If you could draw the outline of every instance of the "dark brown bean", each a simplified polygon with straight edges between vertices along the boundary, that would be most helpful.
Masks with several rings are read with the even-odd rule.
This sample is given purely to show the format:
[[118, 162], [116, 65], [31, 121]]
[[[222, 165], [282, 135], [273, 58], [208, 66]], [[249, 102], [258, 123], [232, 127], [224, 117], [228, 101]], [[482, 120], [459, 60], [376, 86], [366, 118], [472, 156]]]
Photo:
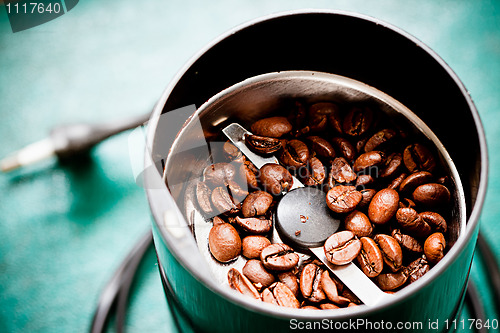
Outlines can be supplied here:
[[272, 226], [272, 221], [262, 218], [253, 217], [247, 218], [243, 218], [236, 216], [235, 220], [237, 225], [244, 230], [249, 233], [256, 234], [264, 234], [270, 231]]
[[296, 275], [291, 271], [284, 271], [286, 272], [281, 272], [277, 273], [277, 277], [279, 281], [286, 285], [292, 292], [295, 296], [297, 296], [299, 291], [299, 284], [298, 284]]
[[430, 235], [426, 240], [424, 244], [424, 253], [426, 257], [429, 262], [435, 264], [439, 262], [443, 258], [446, 245], [445, 239], [442, 233], [437, 232]]
[[236, 172], [235, 166], [233, 164], [221, 162], [222, 163], [216, 163], [208, 166], [204, 171], [204, 178], [205, 182], [209, 183], [215, 186], [221, 186], [225, 184], [228, 180], [233, 180]]
[[364, 147], [369, 138], [368, 137], [360, 139], [356, 143], [356, 150], [359, 154], [360, 153], [364, 152]]
[[326, 297], [321, 287], [321, 277], [323, 270], [320, 266], [310, 263], [303, 268], [300, 277], [300, 289], [302, 294], [305, 299], [309, 301], [314, 303], [323, 301]]
[[242, 274], [238, 270], [231, 268], [228, 273], [228, 281], [231, 288], [236, 290], [245, 295], [252, 297], [256, 299], [260, 299], [260, 295], [249, 279]]
[[245, 142], [249, 149], [257, 154], [261, 154], [265, 155], [274, 153], [278, 151], [278, 150], [282, 148], [282, 142], [280, 139], [255, 135], [245, 135]]
[[[335, 158], [331, 165], [329, 179], [332, 179], [333, 184], [336, 182], [341, 183], [349, 183], [355, 180], [357, 176], [353, 171], [350, 165], [345, 158], [341, 157], [337, 157], [339, 158]], [[330, 185], [333, 187], [335, 185]]]
[[215, 188], [212, 192], [211, 196], [211, 200], [213, 205], [218, 211], [220, 213], [230, 214], [234, 214], [238, 213], [240, 209], [236, 205], [225, 187], [220, 186]]
[[397, 153], [393, 153], [389, 155], [389, 156], [384, 162], [381, 168], [379, 175], [382, 178], [389, 178], [395, 176], [399, 170], [403, 162], [402, 163], [402, 158], [401, 154]]
[[310, 136], [306, 138], [310, 143], [312, 149], [316, 154], [316, 155], [324, 158], [331, 159], [335, 157], [335, 151], [332, 145], [325, 139], [321, 137], [317, 136]]
[[330, 113], [328, 118], [330, 126], [334, 131], [335, 132], [339, 134], [342, 134], [342, 119], [341, 117], [339, 108], [338, 107], [336, 108], [332, 108], [332, 112]]
[[392, 237], [399, 243], [402, 249], [405, 249], [411, 252], [420, 253], [424, 252], [423, 251], [423, 247], [418, 240], [409, 235], [402, 233], [400, 229], [394, 229], [391, 233]]
[[247, 196], [243, 202], [242, 207], [242, 212], [244, 217], [251, 217], [255, 216], [264, 215], [267, 211], [271, 205], [273, 201], [272, 195], [266, 192], [262, 191], [256, 191], [251, 193]]
[[209, 248], [214, 258], [221, 262], [226, 262], [230, 261], [234, 259], [240, 254], [241, 250], [241, 240], [238, 233], [235, 228], [231, 225], [227, 223], [222, 224], [214, 225], [211, 229], [209, 233]]
[[269, 272], [265, 268], [260, 260], [250, 259], [252, 260], [247, 261], [243, 268], [242, 267], [242, 272], [250, 281], [256, 285], [261, 285], [259, 286], [267, 287], [271, 285], [271, 284], [275, 282], [275, 277]]
[[289, 191], [293, 184], [293, 179], [290, 173], [282, 165], [272, 163], [268, 163], [263, 166], [260, 170], [260, 174], [259, 179], [264, 189], [268, 192], [274, 195], [279, 195], [283, 192]]
[[376, 277], [376, 281], [380, 288], [385, 291], [388, 290], [393, 290], [401, 286], [407, 281], [408, 277], [408, 272], [405, 270], [407, 269], [403, 269], [398, 272], [394, 273], [389, 273], [381, 274]]
[[366, 143], [364, 147], [364, 151], [367, 152], [375, 150], [379, 150], [385, 146], [390, 142], [393, 141], [395, 136], [396, 136], [396, 132], [394, 130], [390, 129], [384, 129], [374, 134]]
[[429, 235], [431, 231], [431, 228], [426, 221], [423, 220], [418, 214], [415, 209], [411, 208], [399, 208], [396, 214], [396, 218], [398, 222], [404, 230], [417, 237], [423, 237]]
[[213, 209], [211, 203], [211, 191], [209, 187], [203, 182], [199, 182], [196, 186], [196, 195], [199, 206], [202, 211], [207, 214], [211, 214], [213, 213]]
[[333, 212], [338, 213], [347, 213], [355, 209], [360, 202], [362, 198], [361, 194], [354, 186], [350, 186], [338, 185], [329, 190], [326, 196], [327, 205]]
[[240, 177], [242, 181], [247, 183], [250, 188], [257, 189], [259, 187], [257, 178], [258, 170], [250, 161], [245, 161], [244, 163], [240, 165], [239, 171]]
[[447, 224], [445, 219], [438, 213], [429, 211], [427, 211], [419, 213], [420, 218], [421, 218], [435, 230], [439, 232], [446, 233], [447, 229]]
[[422, 257], [417, 259], [411, 263], [410, 264], [407, 268], [408, 273], [410, 281], [411, 284], [420, 278], [430, 270], [430, 267], [425, 257], [425, 256]]
[[251, 127], [251, 131], [256, 135], [270, 137], [279, 138], [284, 135], [288, 133], [292, 130], [292, 126], [288, 120], [284, 117], [272, 117], [268, 118], [261, 119], [255, 122]]
[[242, 161], [243, 159], [243, 155], [240, 149], [237, 147], [232, 143], [228, 141], [224, 143], [223, 148], [224, 153], [228, 160], [233, 161], [233, 160], [238, 161]]
[[212, 220], [213, 226], [219, 225], [220, 224], [226, 223], [221, 217], [217, 216], [215, 216]]
[[316, 307], [311, 305], [307, 305], [300, 307], [300, 309], [313, 310], [318, 310], [320, 309]]
[[324, 270], [321, 275], [321, 279], [320, 284], [321, 288], [328, 299], [338, 305], [343, 306], [347, 305], [350, 301], [350, 300], [344, 297], [340, 296], [339, 296], [336, 284], [330, 276], [328, 270]]
[[321, 305], [320, 303], [320, 307], [323, 311], [324, 310], [339, 309], [340, 307], [334, 304], [330, 303], [322, 303]]
[[340, 137], [336, 137], [332, 139], [332, 141], [339, 154], [349, 161], [355, 160], [354, 159], [356, 155], [356, 150], [352, 143], [346, 139]]
[[436, 166], [436, 163], [434, 157], [430, 151], [422, 144], [417, 143], [407, 146], [405, 149], [403, 155], [404, 164], [410, 172], [425, 171], [432, 172]]
[[357, 189], [362, 188], [366, 187], [365, 186], [373, 184], [375, 180], [370, 174], [362, 174], [357, 177], [355, 185]]
[[390, 189], [382, 189], [375, 194], [369, 205], [368, 210], [368, 216], [371, 222], [377, 224], [384, 224], [388, 222], [395, 214], [398, 208], [399, 200], [399, 195], [396, 190]]
[[310, 159], [308, 164], [308, 168], [306, 168], [306, 174], [304, 178], [304, 185], [309, 186], [316, 186], [322, 184], [326, 178], [326, 174], [324, 166], [322, 162], [318, 158], [314, 157]]
[[330, 116], [338, 115], [339, 109], [337, 105], [332, 103], [326, 102], [322, 102], [320, 103], [316, 103], [312, 105], [309, 109], [309, 125], [312, 131], [317, 132], [325, 130]]
[[242, 255], [249, 259], [259, 258], [260, 260], [260, 255], [263, 249], [271, 244], [270, 240], [263, 236], [251, 235], [246, 237], [242, 241]]
[[358, 255], [361, 249], [361, 243], [359, 239], [355, 238], [354, 232], [346, 231], [337, 232], [332, 235], [325, 241], [324, 248], [325, 256], [329, 262], [335, 265], [343, 265], [348, 263], [355, 259]]
[[363, 135], [371, 126], [373, 119], [373, 113], [371, 109], [367, 107], [352, 107], [346, 115], [343, 121], [343, 132], [346, 134], [354, 137]]
[[400, 198], [399, 207], [400, 208], [414, 208], [416, 205], [411, 199], [405, 198]]
[[353, 167], [354, 172], [358, 172], [368, 168], [377, 166], [383, 162], [384, 160], [384, 156], [382, 152], [378, 151], [370, 151], [359, 156], [355, 161]]
[[344, 223], [345, 229], [350, 231], [354, 233], [357, 237], [361, 237], [370, 236], [373, 230], [372, 224], [366, 215], [359, 211], [355, 210], [349, 214], [345, 219]]
[[400, 191], [406, 193], [412, 193], [418, 186], [431, 182], [433, 178], [432, 174], [426, 171], [419, 171], [421, 172], [416, 172], [411, 174], [404, 179], [399, 188]]
[[395, 190], [397, 190], [400, 186], [400, 185], [404, 179], [405, 179], [407, 175], [406, 173], [402, 173], [396, 178], [392, 181], [391, 182], [388, 186], [388, 188]]
[[360, 191], [362, 195], [362, 199], [358, 206], [359, 208], [364, 209], [368, 208], [371, 201], [376, 193], [376, 190], [372, 189], [365, 189]]
[[374, 240], [377, 244], [381, 251], [384, 261], [390, 269], [394, 272], [398, 271], [402, 266], [403, 258], [403, 254], [400, 246], [398, 242], [392, 237], [388, 235], [383, 234], [379, 234], [374, 237]]
[[371, 278], [378, 276], [382, 272], [384, 261], [384, 259], [381, 251], [374, 240], [368, 237], [363, 237], [360, 239], [362, 246], [361, 251], [357, 258], [359, 264], [361, 268], [366, 275]]
[[420, 185], [414, 190], [413, 195], [413, 200], [418, 203], [426, 206], [433, 207], [439, 206], [448, 203], [450, 200], [450, 193], [448, 189], [443, 185], [435, 183], [430, 183], [428, 184]]
[[292, 248], [285, 244], [280, 243], [276, 243], [270, 245], [262, 250], [260, 258], [266, 268], [275, 271], [284, 271], [289, 270], [296, 266], [298, 262], [299, 258], [297, 254], [293, 252]]
[[292, 308], [299, 308], [300, 304], [299, 302], [291, 290], [284, 284], [280, 282], [276, 282], [270, 286], [268, 290], [271, 290], [273, 295], [276, 300], [277, 304], [280, 306]]
[[361, 302], [356, 295], [349, 290], [350, 289], [344, 288], [342, 292], [342, 297], [344, 297], [350, 300], [351, 303], [348, 305], [350, 306], [350, 304], [357, 304], [361, 304]]
[[306, 164], [309, 159], [310, 154], [307, 145], [303, 142], [299, 140], [294, 139], [284, 143], [282, 151], [280, 155], [280, 159], [281, 163], [292, 168], [297, 168], [301, 166]]
[[227, 183], [227, 188], [229, 191], [229, 193], [233, 199], [233, 200], [236, 204], [242, 201], [249, 194], [247, 190], [248, 189], [246, 186], [242, 186], [238, 183], [236, 181], [230, 180]]

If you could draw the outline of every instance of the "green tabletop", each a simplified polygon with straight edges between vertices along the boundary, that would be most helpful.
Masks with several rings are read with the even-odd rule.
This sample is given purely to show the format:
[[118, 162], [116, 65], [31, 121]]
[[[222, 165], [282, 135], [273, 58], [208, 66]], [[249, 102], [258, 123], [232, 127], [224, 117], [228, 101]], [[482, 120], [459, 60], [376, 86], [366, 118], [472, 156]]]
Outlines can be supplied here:
[[[303, 0], [185, 1], [82, 0], [70, 11], [52, 21], [24, 31], [12, 33], [5, 6], [0, 6], [0, 157], [46, 136], [53, 125], [81, 121], [98, 122], [126, 116], [139, 115], [150, 110], [176, 72], [196, 51], [223, 32], [239, 24], [266, 14], [298, 8], [327, 8], [360, 12], [389, 22], [411, 33], [435, 50], [461, 78], [474, 100], [485, 126], [490, 156], [489, 189], [481, 220], [481, 230], [498, 256], [500, 252], [500, 228], [496, 225], [500, 211], [500, 174], [497, 170], [500, 154], [500, 1], [398, 1], [307, 1]], [[144, 191], [135, 184], [129, 160], [128, 133], [123, 133], [104, 142], [92, 152], [91, 159], [71, 165], [63, 165], [50, 161], [0, 176], [0, 332], [82, 332], [88, 329], [100, 292], [133, 244], [151, 223]], [[131, 295], [127, 327], [128, 332], [176, 332], [174, 322], [164, 297], [154, 252], [150, 251], [142, 264]], [[470, 276], [477, 283], [489, 319], [499, 318], [494, 310], [484, 264], [476, 256]], [[471, 318], [466, 308], [462, 313], [463, 318]]]

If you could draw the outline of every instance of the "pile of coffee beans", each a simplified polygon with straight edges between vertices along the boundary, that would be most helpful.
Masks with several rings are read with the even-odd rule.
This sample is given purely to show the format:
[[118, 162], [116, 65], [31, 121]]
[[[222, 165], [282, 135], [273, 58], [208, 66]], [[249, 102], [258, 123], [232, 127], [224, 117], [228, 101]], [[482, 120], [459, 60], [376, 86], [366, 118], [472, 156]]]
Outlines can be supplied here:
[[324, 191], [327, 205], [342, 222], [339, 231], [329, 237], [324, 245], [325, 256], [334, 266], [353, 262], [383, 290], [392, 293], [417, 280], [442, 259], [446, 251], [447, 222], [451, 217], [450, 180], [432, 147], [422, 138], [405, 129], [405, 124], [397, 124], [384, 113], [370, 105], [342, 105], [330, 102], [323, 102], [310, 105], [295, 101], [279, 115], [258, 120], [250, 126], [252, 134], [245, 137], [246, 144], [252, 151], [263, 156], [275, 155], [281, 164], [266, 164], [259, 170], [229, 141], [222, 146], [226, 162], [212, 164], [204, 170], [204, 181], [197, 184], [196, 195], [200, 210], [209, 216], [215, 216], [208, 238], [210, 252], [216, 260], [222, 263], [230, 262], [242, 255], [247, 261], [241, 272], [231, 267], [227, 276], [230, 287], [255, 299], [285, 307], [316, 309], [334, 309], [362, 304], [358, 298], [329, 272], [321, 262], [313, 258], [303, 261], [292, 247], [282, 243], [272, 243], [273, 215], [279, 197], [293, 186], [293, 174], [307, 186], [316, 186]]

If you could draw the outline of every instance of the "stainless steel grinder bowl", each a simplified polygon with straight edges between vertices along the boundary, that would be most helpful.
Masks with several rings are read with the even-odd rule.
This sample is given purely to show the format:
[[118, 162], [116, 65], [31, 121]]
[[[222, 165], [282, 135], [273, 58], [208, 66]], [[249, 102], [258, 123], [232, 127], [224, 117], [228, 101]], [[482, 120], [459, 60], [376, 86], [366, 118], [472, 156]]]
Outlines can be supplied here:
[[[430, 330], [427, 322], [439, 320], [440, 330], [444, 329], [444, 319], [455, 318], [461, 306], [478, 229], [478, 218], [486, 186], [486, 151], [483, 132], [476, 110], [461, 83], [446, 65], [431, 51], [410, 36], [381, 22], [357, 15], [334, 12], [296, 12], [278, 15], [251, 23], [225, 36], [208, 48], [179, 74], [164, 94], [154, 112], [156, 116], [190, 104], [200, 105], [221, 90], [246, 78], [268, 72], [283, 70], [313, 70], [344, 75], [369, 84], [395, 98], [415, 112], [441, 140], [452, 158], [462, 179], [466, 206], [467, 228], [444, 259], [425, 276], [425, 280], [403, 289], [393, 301], [373, 308], [362, 307], [347, 311], [313, 311], [284, 309], [258, 303], [234, 293], [214, 279], [201, 255], [193, 236], [171, 194], [161, 183], [161, 164], [145, 177], [147, 193], [155, 220], [154, 227], [155, 242], [163, 280], [175, 297], [178, 306], [196, 328], [208, 331], [257, 331], [263, 329], [286, 331], [293, 327], [294, 321], [320, 321], [325, 318], [339, 325], [350, 320], [364, 319], [373, 323], [422, 322], [422, 328]], [[167, 141], [158, 119], [152, 118], [148, 134], [151, 144], [151, 152], [147, 155], [157, 162], [168, 155], [173, 138]], [[188, 170], [198, 164], [177, 158], [178, 168]], [[177, 196], [176, 184], [168, 183], [172, 193]], [[311, 52], [311, 47], [322, 46], [322, 52]], [[231, 115], [214, 113], [219, 118]], [[210, 128], [202, 128], [206, 134], [211, 132]]]

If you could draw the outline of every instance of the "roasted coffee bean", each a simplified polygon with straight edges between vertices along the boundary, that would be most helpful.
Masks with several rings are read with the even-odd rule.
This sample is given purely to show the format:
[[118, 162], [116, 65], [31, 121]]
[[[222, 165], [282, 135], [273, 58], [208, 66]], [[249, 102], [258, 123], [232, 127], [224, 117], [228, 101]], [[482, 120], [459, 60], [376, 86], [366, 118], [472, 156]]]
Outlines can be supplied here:
[[264, 189], [268, 192], [274, 195], [279, 195], [283, 192], [289, 191], [293, 184], [293, 179], [291, 174], [282, 165], [272, 163], [268, 163], [263, 166], [260, 170], [260, 175], [259, 179]]
[[313, 310], [318, 310], [320, 309], [316, 307], [311, 305], [307, 305], [300, 307], [300, 309]]
[[355, 307], [359, 305], [355, 303], [349, 303], [347, 307]]
[[410, 281], [410, 283], [413, 283], [429, 271], [430, 267], [427, 261], [424, 256], [422, 257], [417, 259], [411, 263], [410, 264], [407, 268], [408, 273]]
[[234, 259], [240, 254], [241, 250], [241, 240], [239, 235], [235, 228], [231, 225], [227, 223], [222, 224], [214, 225], [211, 229], [208, 236], [209, 242], [209, 248], [214, 258], [221, 262], [226, 262], [230, 261]]
[[235, 181], [231, 180], [230, 179], [227, 183], [227, 188], [229, 191], [229, 193], [233, 199], [234, 202], [237, 203], [241, 202], [249, 193], [247, 190], [247, 188], [243, 188], [240, 184]]
[[403, 162], [402, 163], [402, 158], [401, 154], [397, 153], [391, 153], [384, 162], [378, 175], [382, 178], [390, 178], [396, 175], [400, 168]]
[[348, 135], [355, 137], [363, 135], [371, 126], [373, 119], [373, 113], [371, 109], [367, 107], [352, 107], [346, 115], [343, 121], [343, 132]]
[[378, 151], [370, 151], [359, 156], [355, 161], [353, 167], [354, 172], [358, 172], [371, 167], [375, 167], [382, 163], [384, 159], [384, 156], [382, 152]]
[[344, 223], [345, 229], [350, 231], [354, 233], [357, 237], [361, 237], [370, 236], [373, 230], [372, 224], [366, 215], [359, 211], [355, 210], [349, 214], [345, 219]]
[[199, 182], [196, 186], [196, 195], [198, 203], [202, 211], [207, 214], [211, 214], [213, 213], [213, 209], [211, 203], [211, 191], [209, 187], [203, 182]]
[[329, 122], [330, 126], [333, 130], [335, 132], [339, 134], [342, 134], [342, 119], [340, 114], [340, 110], [337, 108], [332, 108], [332, 112], [329, 115]]
[[427, 212], [423, 212], [419, 213], [420, 218], [422, 219], [428, 224], [435, 230], [442, 233], [446, 233], [447, 229], [447, 224], [445, 219], [439, 214], [435, 212], [425, 211]]
[[226, 157], [229, 161], [234, 161], [232, 160], [238, 161], [242, 161], [243, 159], [243, 155], [240, 149], [237, 147], [232, 143], [228, 141], [224, 143], [223, 148], [224, 153]]
[[333, 212], [338, 213], [347, 213], [355, 209], [360, 202], [362, 198], [361, 194], [354, 186], [350, 186], [338, 185], [329, 190], [326, 196], [326, 201], [327, 205]]
[[431, 173], [426, 171], [419, 171], [421, 172], [416, 172], [411, 174], [404, 179], [399, 188], [400, 191], [406, 193], [411, 193], [419, 186], [423, 184], [429, 183], [432, 181], [433, 177]]
[[385, 291], [389, 290], [393, 290], [401, 286], [407, 281], [408, 277], [408, 273], [406, 269], [402, 269], [398, 272], [394, 273], [389, 273], [381, 274], [379, 275], [375, 278], [378, 285], [381, 289]]
[[256, 299], [260, 299], [260, 296], [257, 290], [248, 278], [246, 277], [237, 270], [233, 268], [231, 268], [228, 273], [228, 281], [231, 288], [236, 290], [245, 295], [252, 297]]
[[329, 159], [333, 159], [335, 156], [335, 151], [332, 145], [325, 139], [321, 137], [317, 136], [311, 136], [307, 137], [307, 139], [310, 143], [313, 152], [315, 152], [317, 156], [318, 156]]
[[359, 154], [360, 153], [364, 152], [364, 147], [369, 138], [368, 137], [360, 139], [356, 143], [356, 150]]
[[204, 178], [205, 182], [209, 183], [215, 186], [220, 186], [224, 185], [228, 181], [234, 179], [236, 172], [235, 166], [233, 164], [221, 162], [222, 163], [218, 163], [210, 165], [204, 170]]
[[399, 207], [400, 208], [414, 208], [416, 205], [411, 199], [405, 198], [400, 198]]
[[232, 214], [237, 214], [240, 210], [231, 197], [228, 192], [226, 188], [220, 186], [215, 188], [212, 192], [211, 197], [212, 205], [217, 209], [219, 213]]
[[270, 285], [275, 282], [275, 277], [269, 272], [265, 268], [260, 260], [250, 259], [252, 260], [247, 261], [242, 269], [242, 273], [253, 283], [265, 287], [271, 286]]
[[284, 117], [269, 117], [271, 118], [266, 118], [258, 120], [251, 126], [251, 130], [253, 134], [261, 136], [279, 138], [284, 135], [288, 133], [292, 130], [292, 126], [288, 120]]
[[332, 139], [332, 141], [339, 155], [343, 156], [346, 160], [350, 161], [354, 160], [354, 159], [356, 155], [356, 150], [352, 143], [346, 139], [340, 137], [336, 137]]
[[242, 213], [244, 217], [251, 217], [255, 216], [264, 215], [267, 211], [271, 205], [273, 201], [272, 195], [266, 192], [262, 191], [256, 191], [251, 193], [247, 196], [243, 202], [242, 207]]
[[360, 239], [362, 246], [361, 251], [357, 258], [359, 264], [361, 268], [366, 275], [371, 278], [378, 276], [382, 271], [384, 262], [384, 258], [381, 251], [374, 240], [368, 237], [363, 237]]
[[423, 251], [423, 247], [418, 240], [409, 235], [402, 233], [400, 229], [394, 229], [391, 234], [394, 239], [399, 243], [402, 249], [405, 249], [411, 252], [420, 253], [424, 252]]
[[332, 116], [335, 117], [339, 114], [339, 109], [337, 105], [332, 103], [326, 102], [322, 102], [320, 103], [316, 103], [312, 105], [309, 109], [309, 125], [312, 131], [317, 132], [325, 130], [330, 117]]
[[304, 185], [309, 186], [315, 186], [319, 185], [323, 183], [326, 177], [325, 169], [323, 164], [317, 157], [312, 157], [308, 164], [308, 168], [305, 169], [307, 174], [303, 177], [304, 181], [303, 180]]
[[320, 307], [323, 311], [324, 310], [339, 309], [340, 307], [334, 304], [330, 303], [322, 303], [321, 305], [320, 303]]
[[265, 155], [274, 153], [278, 151], [278, 150], [282, 148], [282, 142], [280, 139], [255, 135], [245, 135], [245, 142], [248, 148], [257, 154], [261, 154]]
[[433, 264], [436, 264], [443, 258], [446, 245], [445, 239], [442, 233], [437, 232], [430, 235], [426, 240], [424, 244], [424, 253], [428, 261]]
[[391, 129], [384, 129], [374, 134], [366, 143], [364, 147], [364, 151], [367, 152], [375, 150], [380, 150], [386, 146], [389, 142], [393, 141], [396, 135], [395, 131]]
[[329, 262], [335, 265], [343, 265], [348, 263], [355, 259], [358, 255], [361, 249], [361, 244], [360, 240], [356, 238], [353, 232], [345, 230], [335, 233], [328, 238], [325, 242], [324, 247], [325, 256]]
[[417, 143], [407, 146], [405, 149], [403, 155], [404, 164], [410, 172], [425, 171], [431, 172], [436, 168], [436, 163], [434, 157], [430, 151], [422, 144]]
[[253, 235], [245, 237], [242, 241], [242, 255], [249, 259], [259, 258], [260, 260], [260, 255], [263, 249], [271, 244], [270, 240], [263, 236]]
[[312, 263], [305, 266], [302, 271], [300, 275], [300, 289], [302, 294], [305, 299], [311, 302], [317, 303], [323, 301], [326, 297], [321, 287], [321, 280], [323, 269], [319, 266]]
[[288, 116], [289, 121], [293, 126], [296, 129], [304, 127], [307, 119], [307, 112], [306, 108], [304, 104], [298, 101], [295, 101], [293, 106], [291, 107], [291, 111]]
[[272, 227], [272, 221], [262, 218], [251, 217], [249, 218], [241, 218], [238, 216], [236, 216], [235, 221], [238, 226], [244, 230], [249, 233], [256, 234], [264, 234], [270, 231]]
[[240, 165], [239, 171], [240, 177], [242, 181], [247, 183], [249, 188], [258, 189], [258, 186], [259, 188], [257, 177], [258, 171], [253, 164], [249, 161], [245, 161], [244, 163]]
[[296, 275], [291, 271], [284, 271], [286, 272], [281, 272], [277, 273], [277, 277], [279, 281], [287, 286], [292, 292], [295, 296], [297, 296], [299, 291], [299, 284], [298, 284]]
[[443, 185], [435, 183], [431, 183], [427, 184], [421, 185], [414, 190], [413, 195], [413, 199], [415, 202], [426, 206], [433, 207], [444, 205], [450, 201], [450, 193], [448, 189]]
[[339, 296], [336, 284], [330, 276], [328, 270], [324, 270], [321, 275], [321, 277], [320, 284], [321, 288], [328, 299], [338, 305], [343, 306], [347, 305], [350, 301], [350, 300], [344, 297], [340, 296]]
[[381, 251], [384, 261], [390, 269], [394, 272], [398, 271], [402, 266], [403, 258], [403, 254], [400, 246], [398, 242], [392, 237], [388, 235], [383, 234], [379, 234], [374, 237], [374, 240], [377, 244]]
[[221, 224], [226, 223], [223, 219], [217, 216], [215, 216], [212, 220], [213, 226], [215, 226]]
[[263, 290], [261, 294], [261, 300], [264, 302], [276, 305], [278, 305], [277, 301], [272, 292], [267, 288]]
[[358, 206], [361, 209], [366, 209], [368, 208], [371, 201], [376, 193], [376, 190], [372, 189], [364, 189], [360, 191], [362, 195], [362, 199]]
[[353, 171], [350, 165], [345, 158], [341, 157], [337, 157], [339, 158], [335, 158], [331, 165], [329, 177], [332, 183], [331, 186], [332, 188], [336, 182], [341, 183], [348, 183], [352, 182], [356, 179], [356, 175]]
[[284, 284], [280, 282], [274, 282], [269, 288], [273, 295], [275, 299], [277, 304], [280, 306], [292, 308], [299, 308], [300, 304], [299, 302], [291, 290]]
[[417, 237], [424, 237], [430, 234], [431, 228], [428, 223], [419, 216], [415, 209], [411, 208], [399, 208], [396, 214], [396, 218], [398, 222], [404, 230]]
[[400, 186], [402, 182], [406, 177], [408, 175], [405, 173], [403, 173], [401, 174], [391, 182], [388, 186], [389, 189], [397, 190]]
[[342, 297], [344, 297], [350, 300], [350, 304], [361, 304], [361, 302], [357, 296], [348, 289], [346, 288], [344, 288], [342, 292]]
[[361, 189], [365, 188], [365, 186], [373, 184], [375, 180], [374, 179], [370, 174], [362, 174], [357, 177], [355, 185], [357, 189]]
[[291, 269], [296, 266], [299, 260], [298, 254], [294, 253], [292, 248], [285, 244], [280, 243], [276, 243], [270, 245], [262, 250], [260, 258], [266, 268], [275, 271], [286, 271]]
[[382, 189], [375, 194], [369, 205], [368, 210], [368, 216], [371, 222], [378, 224], [384, 224], [388, 222], [395, 214], [398, 208], [399, 200], [399, 196], [398, 192], [392, 189]]
[[292, 168], [297, 168], [306, 164], [309, 159], [310, 154], [307, 145], [303, 142], [299, 140], [295, 139], [288, 141], [284, 144], [280, 158], [281, 163]]

